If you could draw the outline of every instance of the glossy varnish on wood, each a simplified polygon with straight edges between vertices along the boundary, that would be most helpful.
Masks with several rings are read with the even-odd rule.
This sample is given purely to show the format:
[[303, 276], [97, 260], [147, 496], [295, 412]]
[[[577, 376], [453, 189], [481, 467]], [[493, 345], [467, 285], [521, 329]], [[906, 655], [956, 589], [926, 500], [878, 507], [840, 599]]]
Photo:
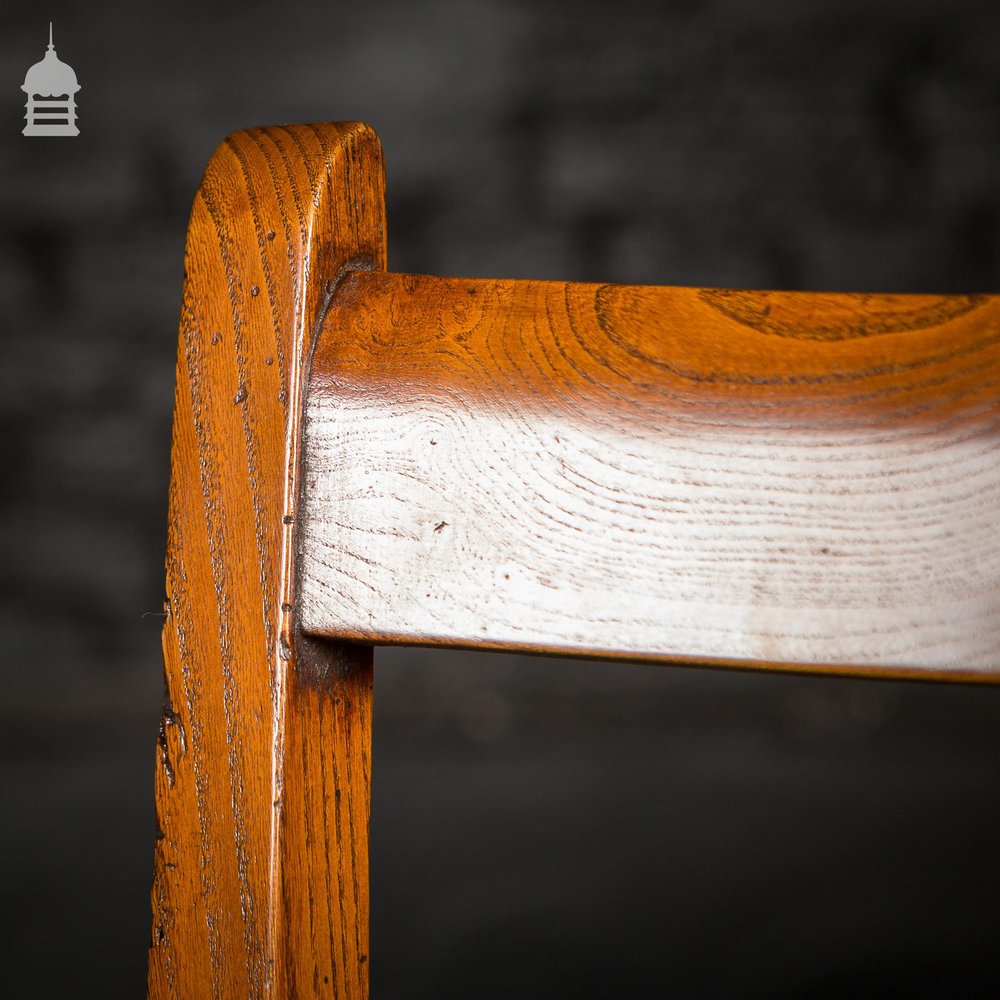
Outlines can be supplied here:
[[996, 678], [1000, 656], [1000, 299], [980, 296], [801, 294], [449, 279], [387, 274], [353, 274], [340, 285], [324, 320], [308, 395], [301, 613], [307, 631], [367, 642], [436, 643], [904, 675]]
[[384, 268], [383, 175], [378, 139], [362, 124], [255, 129], [231, 135], [213, 155], [195, 200], [187, 239], [172, 459], [164, 646], [166, 693], [158, 747], [156, 782], [157, 824], [149, 995], [156, 998], [359, 997], [367, 995], [368, 859], [371, 681], [370, 651], [299, 637], [294, 620], [294, 550], [302, 393], [312, 338], [338, 276], [345, 267]]

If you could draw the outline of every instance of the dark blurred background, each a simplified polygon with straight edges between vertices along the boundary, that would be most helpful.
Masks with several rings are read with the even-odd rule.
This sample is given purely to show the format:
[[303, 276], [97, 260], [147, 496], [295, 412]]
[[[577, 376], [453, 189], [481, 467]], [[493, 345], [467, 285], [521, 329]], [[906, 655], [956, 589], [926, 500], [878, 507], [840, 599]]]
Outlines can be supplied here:
[[[5, 4], [0, 16], [0, 767], [0, 968], [6, 997], [143, 996], [153, 836], [152, 780], [161, 683], [159, 636], [175, 341], [186, 217], [204, 162], [227, 131], [252, 124], [362, 117], [379, 129], [387, 158], [390, 268], [432, 273], [733, 286], [900, 291], [1000, 291], [1000, 4], [853, 0], [681, 0], [671, 3], [436, 0], [426, 3], [50, 3]], [[1000, 691], [395, 650], [377, 657], [373, 843], [373, 991], [378, 998], [998, 996]], [[51, 17], [59, 56], [78, 71], [79, 138], [24, 139], [22, 76], [43, 55]]]

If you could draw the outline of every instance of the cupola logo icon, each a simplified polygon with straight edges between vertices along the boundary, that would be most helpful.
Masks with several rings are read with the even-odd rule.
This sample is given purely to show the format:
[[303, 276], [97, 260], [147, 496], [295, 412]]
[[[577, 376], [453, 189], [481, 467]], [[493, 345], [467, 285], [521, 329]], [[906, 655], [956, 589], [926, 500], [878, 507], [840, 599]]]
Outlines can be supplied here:
[[30, 67], [21, 88], [27, 94], [26, 113], [26, 124], [22, 134], [29, 136], [79, 136], [76, 118], [75, 94], [81, 89], [73, 68], [58, 58], [52, 40], [52, 25], [50, 21], [48, 48], [43, 59]]

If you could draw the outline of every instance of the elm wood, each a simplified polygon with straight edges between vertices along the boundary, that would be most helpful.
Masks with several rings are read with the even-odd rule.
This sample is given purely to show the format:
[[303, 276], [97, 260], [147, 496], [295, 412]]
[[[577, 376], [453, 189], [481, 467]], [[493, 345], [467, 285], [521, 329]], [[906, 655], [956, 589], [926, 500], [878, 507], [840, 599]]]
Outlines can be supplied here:
[[368, 845], [371, 712], [371, 650], [300, 637], [293, 608], [295, 562], [292, 536], [298, 507], [302, 396], [313, 338], [338, 276], [346, 266], [384, 268], [384, 176], [378, 138], [365, 124], [348, 123], [254, 129], [233, 134], [213, 154], [196, 197], [188, 231], [178, 359], [169, 514], [166, 620], [163, 635], [166, 687], [155, 778], [157, 823], [148, 988], [150, 998], [365, 997], [368, 989]]
[[488, 647], [848, 673], [997, 680], [1000, 661], [1000, 298], [752, 292], [458, 279], [359, 272], [342, 281], [324, 318], [308, 391], [300, 603], [303, 629], [352, 641]]

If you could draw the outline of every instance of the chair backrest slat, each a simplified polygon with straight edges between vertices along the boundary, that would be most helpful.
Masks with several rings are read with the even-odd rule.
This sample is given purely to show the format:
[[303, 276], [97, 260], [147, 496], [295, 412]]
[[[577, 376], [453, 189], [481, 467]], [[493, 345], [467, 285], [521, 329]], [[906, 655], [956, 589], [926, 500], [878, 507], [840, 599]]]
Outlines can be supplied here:
[[300, 553], [300, 621], [305, 631], [371, 643], [441, 644], [855, 673], [989, 679], [1000, 676], [1000, 297], [750, 292], [465, 279], [355, 272], [340, 282], [322, 324], [308, 388]]

